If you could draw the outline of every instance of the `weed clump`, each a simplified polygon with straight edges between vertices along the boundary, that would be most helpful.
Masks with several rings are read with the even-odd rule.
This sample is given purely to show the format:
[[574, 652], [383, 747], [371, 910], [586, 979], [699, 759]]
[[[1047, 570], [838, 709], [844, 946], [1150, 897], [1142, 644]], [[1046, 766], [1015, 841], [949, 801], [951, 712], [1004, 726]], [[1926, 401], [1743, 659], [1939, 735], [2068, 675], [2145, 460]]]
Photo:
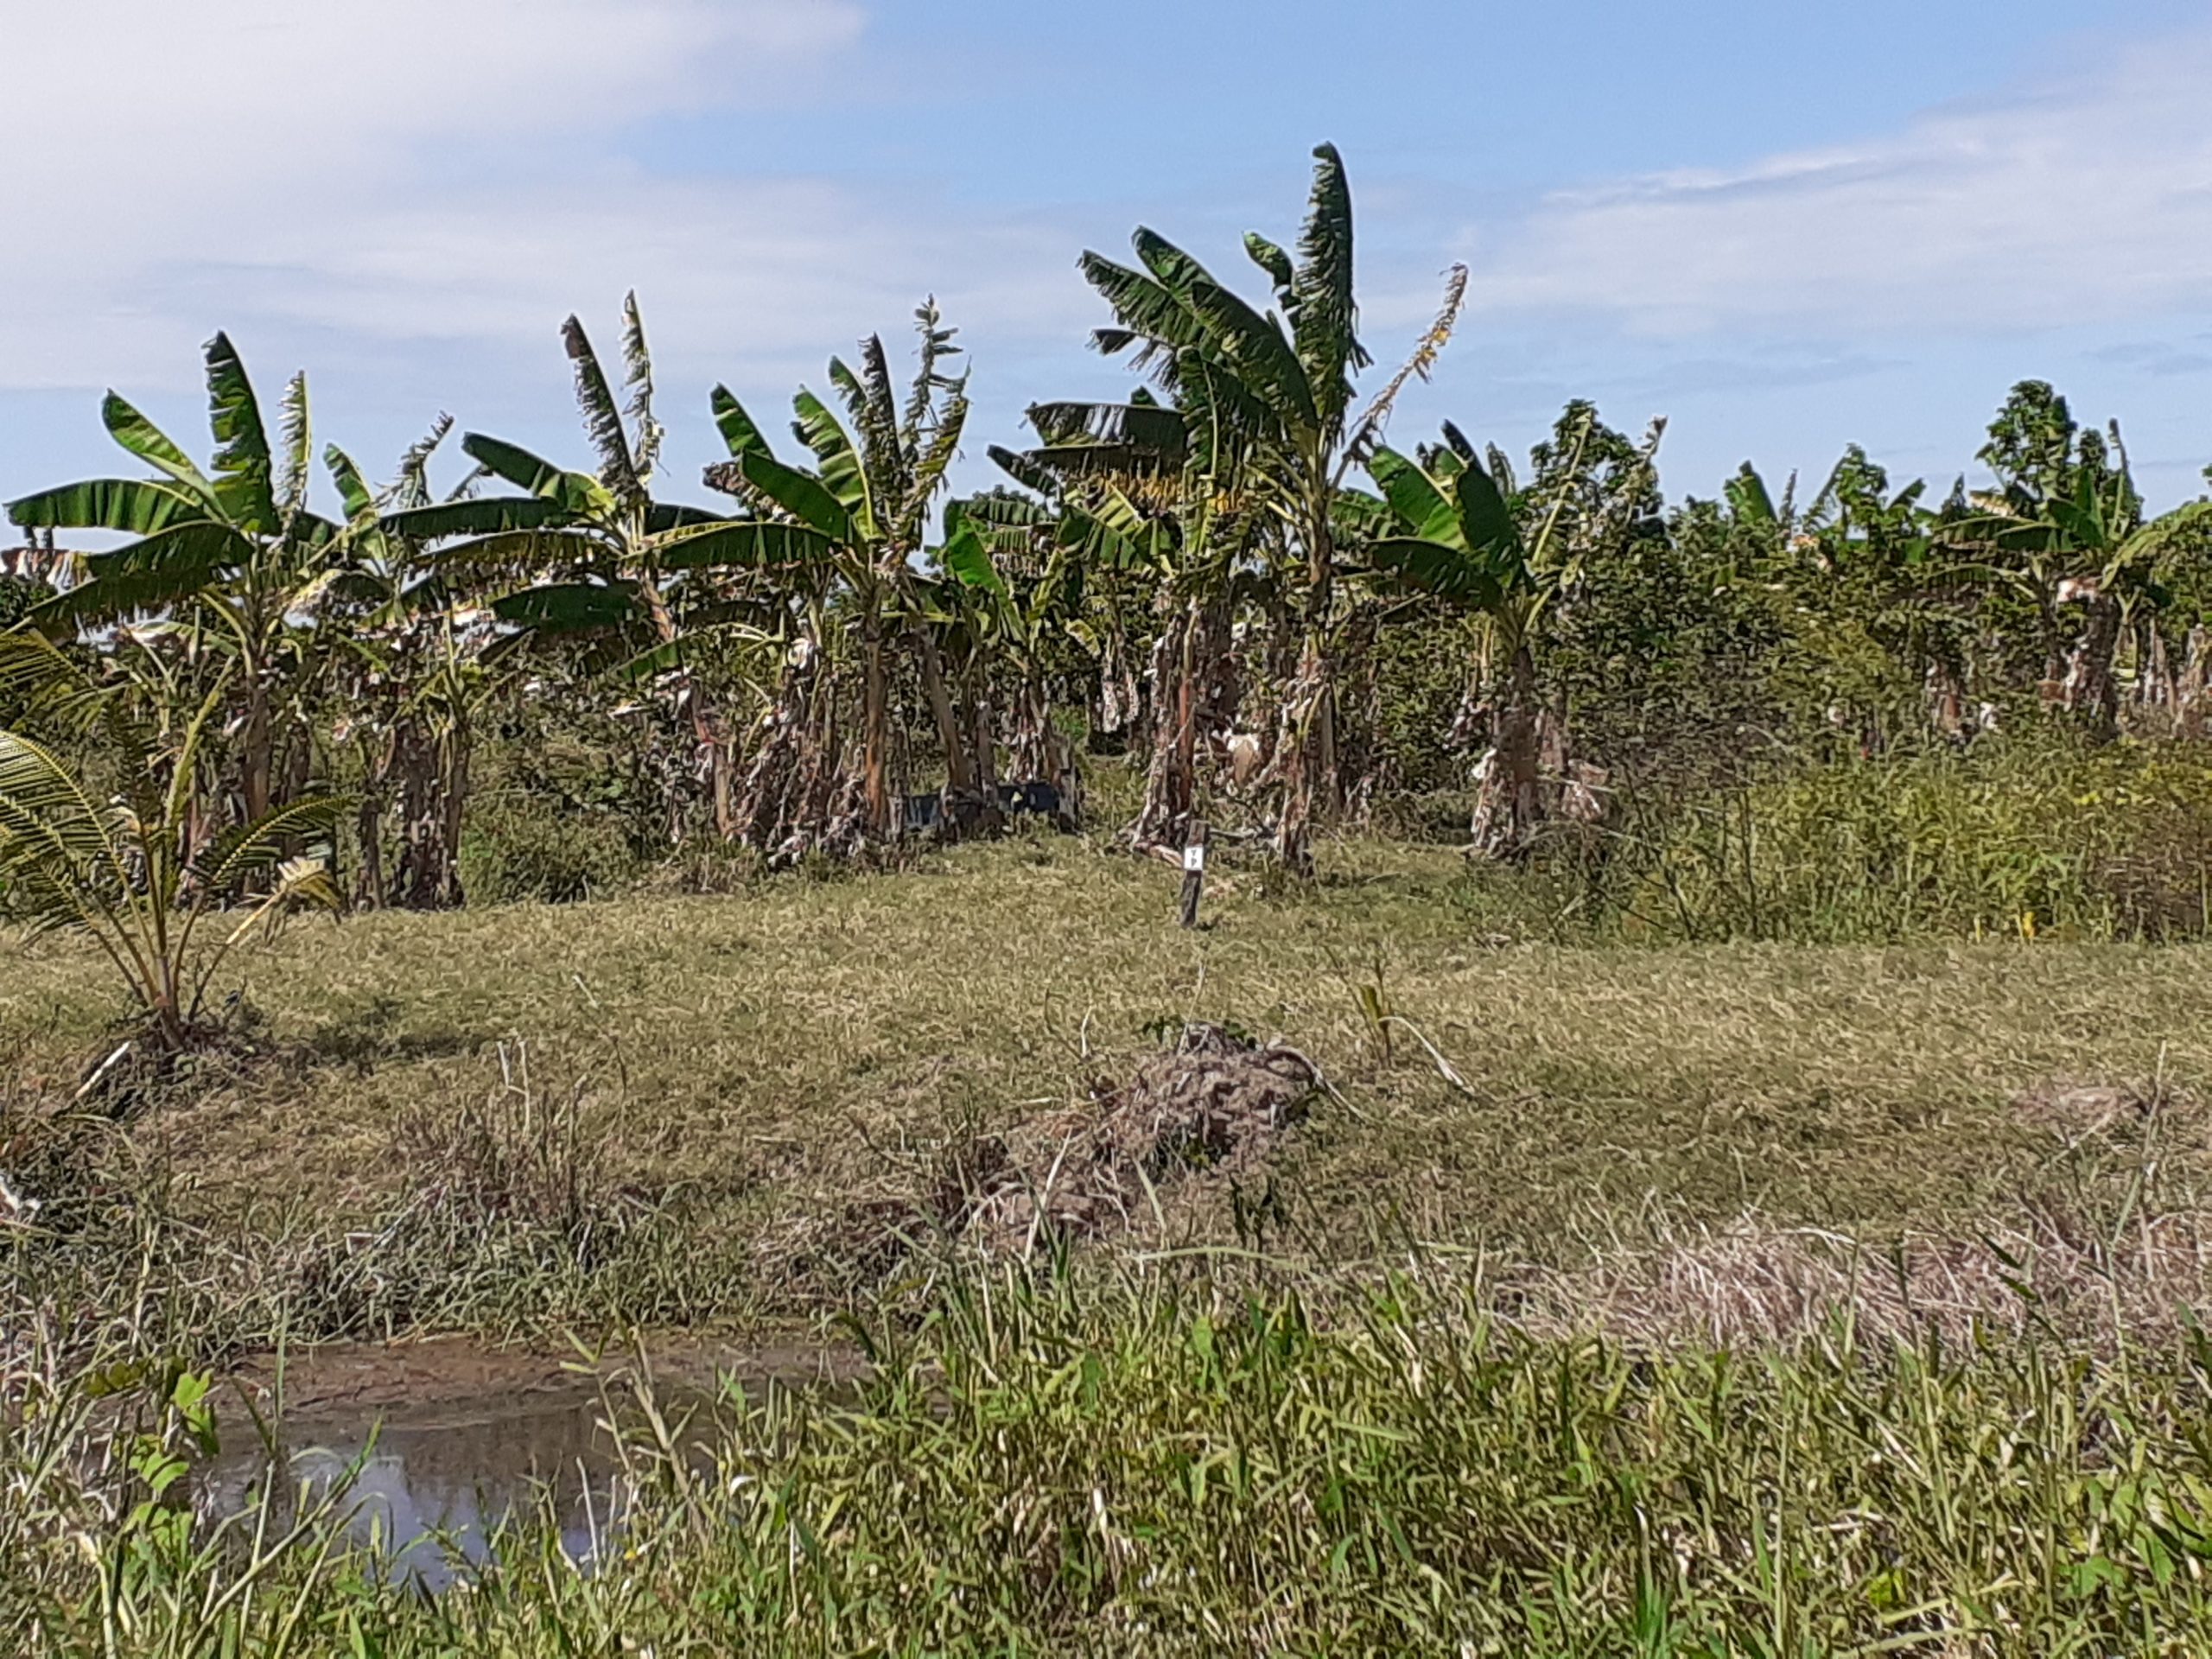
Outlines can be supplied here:
[[1007, 1139], [1006, 1157], [997, 1178], [975, 1198], [965, 1222], [969, 1235], [995, 1254], [1032, 1249], [1042, 1233], [1080, 1240], [1125, 1231], [1149, 1218], [1164, 1230], [1161, 1190], [1191, 1174], [1236, 1179], [1256, 1168], [1303, 1113], [1321, 1079], [1313, 1063], [1299, 1052], [1276, 1044], [1261, 1047], [1211, 1023], [1186, 1025], [1173, 1052], [1147, 1057], [1122, 1087], [1098, 1090], [1082, 1105], [1027, 1122]]
[[1282, 1044], [1258, 1045], [1223, 1025], [1195, 1021], [1179, 1028], [1172, 1048], [1141, 1058], [1124, 1083], [1094, 1082], [1087, 1099], [995, 1131], [966, 1127], [887, 1190], [850, 1199], [765, 1242], [772, 1277], [789, 1282], [878, 1284], [918, 1249], [946, 1245], [996, 1256], [1029, 1256], [1044, 1247], [1167, 1231], [1171, 1206], [1188, 1211], [1262, 1166], [1303, 1116], [1322, 1078], [1311, 1059]]

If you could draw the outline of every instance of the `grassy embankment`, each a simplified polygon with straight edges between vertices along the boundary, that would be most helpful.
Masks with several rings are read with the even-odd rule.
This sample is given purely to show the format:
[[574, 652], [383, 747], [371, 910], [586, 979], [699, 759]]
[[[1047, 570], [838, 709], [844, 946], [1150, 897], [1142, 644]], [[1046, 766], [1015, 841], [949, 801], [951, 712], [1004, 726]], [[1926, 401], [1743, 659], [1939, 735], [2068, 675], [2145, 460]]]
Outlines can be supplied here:
[[[1571, 947], [1495, 942], [1493, 907], [1447, 855], [1347, 842], [1313, 893], [1274, 898], [1255, 872], [1217, 880], [1201, 934], [1172, 927], [1172, 873], [1056, 840], [957, 851], [893, 877], [303, 926], [248, 957], [251, 1045], [150, 1083], [122, 1063], [82, 1107], [67, 1103], [113, 1010], [99, 964], [60, 940], [16, 951], [0, 1001], [11, 1059], [7, 1166], [46, 1209], [11, 1236], [0, 1619], [44, 1650], [195, 1653], [1338, 1651], [1683, 1654], [2194, 1652], [2211, 1637], [2212, 1457], [2201, 1441], [2203, 1363], [2172, 1315], [2206, 1283], [2198, 1087], [2212, 1070], [2203, 950], [2023, 938], [1890, 946]], [[642, 1429], [619, 1572], [568, 1572], [550, 1516], [524, 1520], [471, 1592], [429, 1603], [361, 1573], [325, 1512], [289, 1538], [183, 1529], [137, 1503], [192, 1459], [193, 1388], [166, 1405], [163, 1354], [205, 1363], [271, 1338], [786, 1318], [854, 1307], [885, 1363], [855, 1404], [753, 1406], [687, 1452]], [[949, 1266], [930, 1285], [856, 1227], [928, 1187], [976, 1136], [1078, 1100], [1194, 1018], [1295, 1044], [1331, 1084], [1264, 1168], [1186, 1181], [1152, 1224], [1058, 1268]], [[121, 1386], [153, 1440], [110, 1440], [95, 1395]]]
[[[54, 1173], [21, 1160], [20, 1179], [162, 1192], [133, 1211], [195, 1226], [194, 1260], [222, 1262], [238, 1294], [199, 1300], [191, 1328], [264, 1341], [281, 1315], [297, 1338], [412, 1328], [787, 1315], [851, 1297], [823, 1217], [858, 1197], [912, 1193], [966, 1141], [1080, 1097], [1185, 1020], [1209, 1019], [1297, 1046], [1334, 1085], [1265, 1173], [1173, 1217], [1181, 1243], [1245, 1239], [1287, 1259], [1344, 1263], [1418, 1244], [1485, 1250], [1496, 1263], [1575, 1264], [1592, 1250], [1738, 1223], [1821, 1228], [1883, 1246], [1911, 1231], [1962, 1235], [2078, 1180], [2082, 1163], [2024, 1097], [2075, 1083], [2183, 1087], [2212, 1073], [2212, 995], [2200, 950], [2022, 940], [1822, 949], [1754, 945], [1593, 950], [1495, 943], [1451, 855], [1345, 842], [1317, 893], [1276, 899], [1255, 873], [1217, 878], [1199, 934], [1173, 927], [1173, 873], [1054, 840], [955, 851], [909, 874], [814, 884], [788, 880], [725, 898], [650, 898], [299, 925], [269, 951], [243, 957], [258, 1054], [202, 1061], [129, 1109], [124, 1126], [80, 1125]], [[100, 963], [63, 940], [19, 951], [0, 993], [18, 1124], [65, 1099], [114, 1009]]]

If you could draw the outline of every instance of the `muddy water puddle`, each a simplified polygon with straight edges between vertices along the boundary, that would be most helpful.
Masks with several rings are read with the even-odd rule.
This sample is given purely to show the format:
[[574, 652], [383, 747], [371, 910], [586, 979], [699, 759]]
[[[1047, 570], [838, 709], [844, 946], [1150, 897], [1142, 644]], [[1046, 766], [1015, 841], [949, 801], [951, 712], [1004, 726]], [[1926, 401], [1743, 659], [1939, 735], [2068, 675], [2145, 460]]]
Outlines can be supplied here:
[[[251, 1527], [251, 1509], [273, 1495], [278, 1518], [289, 1516], [303, 1490], [311, 1499], [335, 1492], [350, 1511], [350, 1536], [382, 1550], [394, 1573], [435, 1591], [453, 1581], [460, 1558], [480, 1561], [501, 1522], [549, 1503], [569, 1555], [585, 1562], [619, 1526], [626, 1497], [611, 1420], [626, 1423], [638, 1413], [632, 1385], [641, 1367], [635, 1352], [589, 1363], [551, 1355], [489, 1351], [461, 1342], [425, 1342], [388, 1348], [346, 1347], [240, 1368], [221, 1412], [222, 1451], [199, 1478], [196, 1508], [205, 1519]], [[645, 1363], [663, 1416], [672, 1426], [689, 1413], [690, 1439], [701, 1438], [727, 1379], [740, 1382], [752, 1396], [776, 1389], [833, 1395], [852, 1390], [863, 1371], [857, 1353], [808, 1345], [723, 1347], [701, 1343], [648, 1351]], [[274, 1447], [252, 1427], [255, 1413], [271, 1421]]]

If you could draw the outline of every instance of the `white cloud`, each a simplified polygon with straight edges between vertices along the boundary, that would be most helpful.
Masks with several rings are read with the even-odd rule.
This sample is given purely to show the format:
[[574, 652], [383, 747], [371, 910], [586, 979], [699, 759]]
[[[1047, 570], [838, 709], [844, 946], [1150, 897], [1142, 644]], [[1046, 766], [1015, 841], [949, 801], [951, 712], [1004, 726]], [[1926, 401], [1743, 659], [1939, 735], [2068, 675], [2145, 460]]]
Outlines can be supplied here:
[[807, 342], [808, 357], [870, 320], [895, 320], [935, 277], [966, 302], [1041, 324], [1033, 274], [1068, 267], [1067, 248], [1015, 224], [982, 225], [923, 196], [817, 180], [731, 175], [671, 180], [615, 159], [625, 128], [674, 112], [779, 102], [816, 92], [865, 23], [852, 0], [382, 0], [342, 6], [286, 0], [90, 0], [38, 9], [10, 0], [10, 76], [67, 118], [20, 123], [0, 157], [0, 215], [35, 252], [10, 263], [10, 303], [0, 314], [0, 389], [177, 383], [195, 371], [192, 343], [219, 322], [251, 345], [257, 326], [293, 324], [371, 340], [542, 339], [568, 309], [611, 312], [624, 289], [639, 285], [665, 343], [737, 351]]
[[1823, 150], [1777, 156], [1734, 172], [1669, 172], [1546, 199], [1527, 219], [1494, 234], [1469, 232], [1475, 307], [1495, 313], [1604, 313], [1637, 332], [1675, 335], [1740, 326], [1844, 334], [2021, 329], [2212, 308], [2212, 30], [2126, 50], [2097, 67], [1999, 99], [1931, 111], [1894, 135]]

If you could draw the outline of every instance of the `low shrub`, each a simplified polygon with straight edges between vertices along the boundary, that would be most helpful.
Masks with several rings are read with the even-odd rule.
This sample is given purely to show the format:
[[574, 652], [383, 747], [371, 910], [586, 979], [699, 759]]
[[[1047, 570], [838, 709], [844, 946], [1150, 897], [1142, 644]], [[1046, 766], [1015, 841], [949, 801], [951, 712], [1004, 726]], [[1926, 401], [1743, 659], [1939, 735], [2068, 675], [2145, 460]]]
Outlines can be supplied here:
[[1928, 938], [2058, 937], [2142, 941], [2201, 938], [2212, 928], [2212, 761], [2197, 745], [2133, 742], [2099, 747], [2042, 735], [2031, 742], [1988, 738], [1967, 750], [1894, 753], [1805, 766], [1770, 780], [1688, 798], [1646, 798], [1624, 790], [1605, 826], [1557, 825], [1521, 863], [1471, 868], [1452, 895], [1475, 924], [1520, 937], [1592, 942], [1751, 939], [1845, 944]]
[[611, 814], [573, 807], [550, 798], [514, 791], [483, 793], [471, 801], [461, 838], [460, 861], [462, 887], [471, 903], [497, 903], [532, 900], [557, 903], [575, 902], [617, 891], [637, 880], [647, 867], [638, 858], [623, 823]]

